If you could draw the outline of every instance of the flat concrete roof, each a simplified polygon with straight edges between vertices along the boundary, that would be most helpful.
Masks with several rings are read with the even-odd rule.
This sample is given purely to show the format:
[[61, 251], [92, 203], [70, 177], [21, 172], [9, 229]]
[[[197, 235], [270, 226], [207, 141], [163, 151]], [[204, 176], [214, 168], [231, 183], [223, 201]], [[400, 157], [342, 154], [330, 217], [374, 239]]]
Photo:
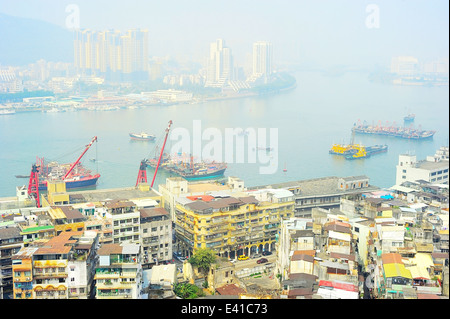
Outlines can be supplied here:
[[369, 185], [368, 187], [349, 190], [342, 190], [338, 188], [338, 183], [340, 179], [346, 179], [342, 177], [330, 176], [332, 177], [327, 177], [305, 180], [287, 182], [262, 186], [252, 187], [247, 188], [250, 189], [256, 189], [269, 188], [278, 189], [282, 188], [286, 189], [295, 188], [300, 188], [301, 192], [300, 194], [295, 194], [297, 198], [312, 196], [325, 195], [343, 194], [356, 193], [361, 193], [370, 192], [375, 190], [379, 190], [379, 187]]
[[142, 191], [138, 188], [130, 187], [128, 188], [118, 188], [110, 189], [94, 190], [76, 191], [72, 191], [67, 194], [71, 195], [75, 195], [74, 194], [83, 196], [85, 202], [99, 202], [109, 200], [129, 200], [143, 198], [153, 197], [160, 196], [159, 193], [152, 189], [148, 191]]
[[449, 161], [444, 161], [434, 162], [423, 160], [425, 161], [421, 161], [417, 162], [417, 167], [422, 169], [431, 170], [437, 170], [442, 169], [449, 168]]

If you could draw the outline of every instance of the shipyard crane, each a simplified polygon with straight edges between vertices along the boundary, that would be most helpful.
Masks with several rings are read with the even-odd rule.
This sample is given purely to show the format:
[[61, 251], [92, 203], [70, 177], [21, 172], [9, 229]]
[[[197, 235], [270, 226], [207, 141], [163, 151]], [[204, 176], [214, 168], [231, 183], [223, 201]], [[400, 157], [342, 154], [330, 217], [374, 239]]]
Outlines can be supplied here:
[[147, 165], [146, 163], [146, 159], [145, 159], [141, 161], [140, 166], [140, 167], [136, 183], [136, 187], [137, 187], [139, 183], [147, 183], [147, 176], [146, 169]]
[[[156, 166], [151, 185], [149, 186], [153, 187], [156, 176], [161, 162], [161, 158], [163, 157], [165, 147], [170, 129], [171, 126], [173, 122], [170, 119], [168, 126], [165, 131], [165, 136], [158, 161]], [[137, 179], [135, 187], [136, 187], [141, 183], [147, 183], [147, 172], [146, 174], [147, 160], [145, 159], [141, 161]]]
[[35, 199], [36, 203], [36, 207], [40, 208], [41, 207], [40, 203], [39, 192], [39, 170], [40, 166], [33, 164], [32, 166], [28, 187], [28, 193], [30, 197]]
[[93, 144], [96, 140], [97, 142], [97, 136], [95, 136], [92, 140], [86, 147], [82, 154], [79, 157], [71, 166], [67, 172], [62, 179], [63, 180], [67, 179], [66, 178], [71, 172], [79, 162], [84, 155], [89, 149]]
[[165, 131], [166, 132], [165, 137], [158, 161], [157, 166], [156, 166], [154, 175], [150, 187], [153, 187], [154, 183], [158, 170], [164, 150], [167, 139], [170, 129], [171, 126], [173, 122], [170, 119], [168, 126]]

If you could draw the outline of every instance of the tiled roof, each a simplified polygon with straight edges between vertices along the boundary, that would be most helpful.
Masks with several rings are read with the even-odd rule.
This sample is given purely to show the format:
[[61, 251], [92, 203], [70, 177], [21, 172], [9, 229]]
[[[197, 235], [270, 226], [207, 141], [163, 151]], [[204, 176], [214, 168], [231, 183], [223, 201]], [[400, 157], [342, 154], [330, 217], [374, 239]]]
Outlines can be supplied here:
[[81, 236], [83, 233], [83, 231], [73, 231], [69, 232], [63, 232], [57, 236], [53, 237], [37, 250], [35, 254], [39, 255], [52, 254], [66, 254], [71, 251], [73, 244], [78, 241], [75, 239], [70, 239], [74, 236]]
[[234, 284], [228, 284], [219, 288], [216, 288], [217, 293], [221, 295], [238, 295], [246, 292], [245, 291], [243, 288], [241, 288]]
[[121, 254], [122, 252], [122, 247], [121, 245], [112, 243], [114, 244], [104, 244], [98, 249], [97, 254], [100, 256], [108, 256], [112, 254]]

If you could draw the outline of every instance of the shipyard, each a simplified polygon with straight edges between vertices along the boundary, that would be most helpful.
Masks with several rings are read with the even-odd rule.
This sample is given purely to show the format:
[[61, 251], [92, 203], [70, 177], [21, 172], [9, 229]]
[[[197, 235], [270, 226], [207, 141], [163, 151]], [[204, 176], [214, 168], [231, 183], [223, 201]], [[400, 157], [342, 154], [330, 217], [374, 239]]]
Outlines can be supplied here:
[[[2, 272], [2, 294], [20, 299], [62, 298], [100, 299], [175, 298], [174, 287], [190, 282], [209, 282], [203, 299], [215, 292], [229, 297], [282, 299], [294, 296], [325, 299], [335, 295], [348, 299], [402, 297], [417, 299], [425, 294], [429, 298], [444, 298], [448, 292], [448, 264], [443, 264], [448, 246], [448, 147], [442, 147], [424, 161], [431, 164], [416, 166], [423, 171], [440, 170], [440, 183], [400, 178], [398, 184], [386, 190], [371, 184], [368, 176], [328, 177], [249, 187], [240, 177], [228, 176], [225, 181], [215, 179], [189, 180], [179, 176], [166, 178], [166, 183], [153, 188], [141, 171], [135, 186], [111, 189], [67, 189], [69, 181], [48, 179], [46, 193], [25, 185], [16, 187], [16, 197], [0, 198], [0, 249], [4, 269], [12, 269], [12, 273]], [[62, 263], [73, 271], [82, 272], [93, 262], [92, 278], [82, 285], [59, 280], [58, 287], [51, 280], [61, 275]], [[200, 273], [190, 261], [202, 250], [214, 252], [218, 263], [209, 274]], [[120, 274], [110, 273], [107, 264], [94, 262], [96, 257], [113, 259], [121, 274], [126, 269], [130, 283], [125, 287], [110, 283]], [[163, 286], [152, 284], [157, 277], [145, 280], [148, 271], [169, 281]], [[63, 259], [53, 260], [49, 253], [64, 254], [59, 246], [67, 242], [75, 243], [65, 250]], [[46, 274], [47, 283], [42, 283], [42, 267], [58, 267], [53, 274]], [[400, 275], [405, 281], [401, 284], [392, 284], [389, 279]], [[401, 275], [388, 268], [396, 264], [404, 268]], [[419, 232], [429, 232], [429, 240], [417, 236]], [[425, 268], [434, 267], [434, 280]], [[311, 265], [306, 268], [297, 268], [300, 261]], [[24, 278], [22, 272], [34, 272], [32, 277]], [[44, 243], [52, 249], [47, 253], [41, 248]], [[39, 255], [52, 264], [44, 266]], [[223, 273], [231, 271], [236, 275], [223, 277]], [[142, 284], [146, 285], [143, 290], [137, 288]], [[37, 182], [30, 178], [30, 185]], [[364, 280], [368, 275], [373, 281]], [[407, 167], [402, 165], [399, 172]]]

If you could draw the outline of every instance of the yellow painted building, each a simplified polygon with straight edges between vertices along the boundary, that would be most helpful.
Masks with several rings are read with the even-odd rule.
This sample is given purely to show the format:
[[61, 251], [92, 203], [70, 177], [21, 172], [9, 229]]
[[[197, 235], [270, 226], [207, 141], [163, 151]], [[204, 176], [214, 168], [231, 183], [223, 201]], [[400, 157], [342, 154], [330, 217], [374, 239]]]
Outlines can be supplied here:
[[243, 254], [247, 255], [265, 250], [273, 251], [282, 219], [288, 219], [294, 215], [294, 201], [292, 192], [284, 190], [260, 190], [256, 192], [248, 192], [239, 197], [223, 197], [205, 196], [200, 199], [192, 200], [185, 198], [181, 200], [184, 204], [178, 201], [175, 212], [175, 230], [179, 245], [178, 250], [184, 252], [189, 255], [201, 248], [208, 248], [212, 249], [221, 256], [236, 258], [239, 255]]
[[71, 231], [85, 231], [85, 222], [87, 218], [77, 210], [71, 207], [67, 206], [53, 206], [48, 210], [48, 214], [50, 217], [54, 226], [57, 235], [62, 232]]
[[34, 299], [33, 280], [33, 269], [32, 258], [34, 253], [39, 247], [25, 247], [20, 250], [17, 254], [12, 257], [13, 284], [13, 299]]

